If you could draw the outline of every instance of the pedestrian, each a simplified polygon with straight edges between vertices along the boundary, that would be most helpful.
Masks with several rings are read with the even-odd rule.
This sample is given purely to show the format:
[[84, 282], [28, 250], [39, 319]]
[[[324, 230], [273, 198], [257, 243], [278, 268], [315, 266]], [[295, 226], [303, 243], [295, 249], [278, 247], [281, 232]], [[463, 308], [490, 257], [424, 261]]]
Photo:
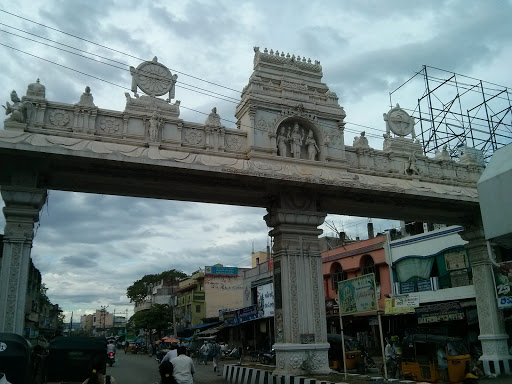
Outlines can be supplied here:
[[210, 348], [210, 346], [206, 340], [205, 340], [199, 351], [200, 355], [199, 363], [203, 362], [206, 366], [207, 364], [208, 356]]
[[116, 384], [116, 380], [111, 376], [106, 374], [106, 353], [101, 355], [95, 355], [92, 360], [91, 365], [91, 371], [90, 376], [81, 384]]
[[191, 358], [186, 355], [187, 350], [185, 346], [180, 346], [177, 350], [178, 356], [172, 359], [171, 361], [174, 370], [173, 375], [176, 380], [177, 384], [193, 384], [193, 376], [195, 372], [195, 367], [193, 362]]
[[211, 347], [210, 352], [211, 357], [212, 355], [214, 372], [215, 372], [219, 371], [220, 367], [220, 366], [221, 347], [215, 340], [213, 344]]
[[160, 364], [159, 368], [160, 378], [161, 376], [160, 384], [177, 384], [176, 380], [173, 375], [174, 371], [174, 369], [173, 364], [169, 361], [167, 361], [161, 364]]
[[152, 343], [150, 343], [148, 347], [148, 353], [149, 357], [152, 357], [154, 348]]

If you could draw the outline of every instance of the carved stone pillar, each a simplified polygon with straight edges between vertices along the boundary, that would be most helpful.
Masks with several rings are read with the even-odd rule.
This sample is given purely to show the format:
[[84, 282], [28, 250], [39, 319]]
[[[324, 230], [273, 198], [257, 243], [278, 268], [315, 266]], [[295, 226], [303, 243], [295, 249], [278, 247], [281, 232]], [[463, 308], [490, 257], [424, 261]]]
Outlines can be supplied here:
[[325, 302], [322, 277], [321, 255], [318, 236], [323, 232], [317, 227], [324, 222], [326, 214], [317, 212], [314, 198], [293, 193], [283, 193], [277, 199], [264, 218], [268, 226], [273, 228], [269, 234], [274, 237], [273, 253], [275, 309], [275, 343], [273, 347], [276, 351], [276, 374], [330, 373], [328, 362], [328, 349], [325, 313]]
[[24, 187], [14, 187], [2, 186], [1, 194], [5, 204], [3, 211], [6, 221], [2, 262], [0, 273], [0, 332], [7, 332], [23, 335], [24, 328], [26, 295], [34, 226], [39, 219], [39, 212], [46, 199], [47, 190]]
[[482, 344], [482, 350], [483, 354], [480, 359], [483, 363], [485, 374], [511, 374], [512, 356], [509, 355], [507, 344], [508, 335], [505, 330], [505, 324], [502, 311], [497, 308], [496, 289], [492, 269], [492, 264], [489, 257], [488, 249], [484, 234], [483, 228], [479, 226], [475, 226], [466, 230], [461, 234], [463, 239], [470, 242], [464, 246], [468, 251], [470, 257], [473, 275], [473, 283], [475, 288], [478, 317], [480, 332], [479, 339]]

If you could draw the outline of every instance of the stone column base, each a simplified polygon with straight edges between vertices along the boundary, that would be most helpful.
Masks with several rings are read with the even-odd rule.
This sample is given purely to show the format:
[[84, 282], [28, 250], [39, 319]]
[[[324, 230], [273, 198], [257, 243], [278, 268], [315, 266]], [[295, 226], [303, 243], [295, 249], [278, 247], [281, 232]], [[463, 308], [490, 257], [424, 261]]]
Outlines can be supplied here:
[[276, 370], [272, 373], [275, 375], [293, 375], [316, 374], [327, 374], [331, 372], [329, 365], [328, 357], [329, 343], [315, 344], [276, 343], [273, 346], [276, 352]]
[[483, 364], [484, 372], [487, 375], [498, 375], [505, 374], [509, 375], [512, 374], [512, 357], [508, 352], [507, 342], [508, 336], [507, 334], [497, 335], [492, 334], [490, 335], [480, 335], [479, 339], [482, 343], [483, 354], [480, 358]]

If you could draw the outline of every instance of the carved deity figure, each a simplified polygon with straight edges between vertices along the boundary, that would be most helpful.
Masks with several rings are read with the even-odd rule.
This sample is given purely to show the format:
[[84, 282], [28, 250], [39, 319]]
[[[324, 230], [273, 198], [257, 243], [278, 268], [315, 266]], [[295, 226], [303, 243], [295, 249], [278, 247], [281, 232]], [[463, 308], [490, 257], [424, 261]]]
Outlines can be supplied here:
[[304, 138], [304, 134], [301, 135], [300, 131], [299, 130], [299, 124], [295, 122], [293, 129], [293, 130], [289, 136], [288, 140], [290, 141], [290, 147], [292, 155], [295, 158], [300, 158], [301, 154], [301, 150], [303, 143]]
[[406, 162], [405, 174], [406, 174], [410, 176], [415, 175], [419, 175], [419, 171], [416, 164], [417, 159], [415, 155], [415, 152], [413, 152], [409, 157], [407, 164]]
[[288, 139], [286, 133], [287, 128], [283, 126], [281, 128], [277, 138], [278, 155], [286, 157], [287, 153], [287, 145]]
[[162, 119], [158, 119], [158, 115], [156, 111], [155, 111], [149, 121], [149, 135], [150, 141], [154, 142], [157, 141], [159, 129], [162, 123]]
[[27, 116], [27, 109], [25, 104], [19, 98], [15, 90], [11, 91], [11, 101], [13, 102], [12, 106], [8, 101], [5, 106], [3, 106], [6, 111], [6, 115], [10, 115], [8, 120], [21, 123], [25, 123]]
[[316, 142], [314, 138], [314, 135], [312, 130], [310, 130], [306, 139], [305, 144], [307, 149], [308, 157], [309, 160], [315, 160], [315, 158], [319, 151], [319, 149]]
[[437, 150], [435, 154], [435, 158], [438, 159], [447, 160], [451, 160], [450, 154], [449, 153], [447, 149], [447, 145], [444, 145], [442, 151]]
[[361, 137], [355, 137], [353, 143], [353, 147], [358, 148], [369, 148], [368, 140], [365, 136], [365, 132], [363, 131], [360, 136]]
[[91, 93], [91, 90], [89, 86], [88, 85], [85, 89], [85, 91], [81, 96], [78, 105], [82, 106], [86, 106], [95, 107], [94, 103], [93, 102], [93, 97]]

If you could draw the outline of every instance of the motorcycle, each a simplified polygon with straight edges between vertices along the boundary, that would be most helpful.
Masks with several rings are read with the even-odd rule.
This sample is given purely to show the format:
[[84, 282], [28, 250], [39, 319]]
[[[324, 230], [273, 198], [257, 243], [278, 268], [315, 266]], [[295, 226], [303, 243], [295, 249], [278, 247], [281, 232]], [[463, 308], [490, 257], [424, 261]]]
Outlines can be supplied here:
[[115, 352], [110, 351], [112, 352], [107, 352], [107, 361], [110, 366], [111, 367], [112, 367], [115, 361]]
[[276, 359], [275, 350], [273, 349], [270, 351], [261, 352], [259, 355], [259, 361], [261, 364], [270, 365], [275, 365], [276, 363]]

